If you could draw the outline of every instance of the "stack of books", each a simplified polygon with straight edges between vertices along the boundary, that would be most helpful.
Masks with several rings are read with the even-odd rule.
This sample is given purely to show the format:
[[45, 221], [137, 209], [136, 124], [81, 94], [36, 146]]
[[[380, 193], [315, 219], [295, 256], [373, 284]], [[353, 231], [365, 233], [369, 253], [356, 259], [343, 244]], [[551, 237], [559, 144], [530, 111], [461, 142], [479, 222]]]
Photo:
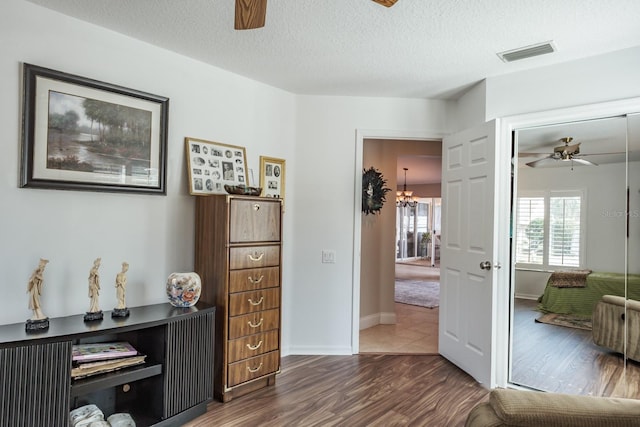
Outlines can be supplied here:
[[138, 365], [144, 363], [146, 356], [140, 353], [132, 346], [127, 342], [121, 341], [117, 342], [78, 344], [72, 346], [72, 356], [73, 364], [71, 374], [72, 378], [77, 379], [108, 372], [114, 371], [126, 367]]

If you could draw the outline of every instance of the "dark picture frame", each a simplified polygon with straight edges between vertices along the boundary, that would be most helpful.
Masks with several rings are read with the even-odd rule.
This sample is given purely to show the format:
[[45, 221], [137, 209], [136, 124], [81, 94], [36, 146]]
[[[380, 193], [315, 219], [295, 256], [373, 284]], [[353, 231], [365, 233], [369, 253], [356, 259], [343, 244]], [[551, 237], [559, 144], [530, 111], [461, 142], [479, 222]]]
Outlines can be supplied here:
[[166, 195], [166, 163], [169, 98], [30, 64], [23, 63], [23, 116], [20, 187], [72, 190], [141, 193]]
[[223, 185], [237, 186], [241, 185], [249, 186], [249, 171], [247, 167], [247, 159], [245, 147], [232, 145], [189, 137], [185, 137], [185, 144], [189, 181], [189, 191], [191, 195], [228, 194]]

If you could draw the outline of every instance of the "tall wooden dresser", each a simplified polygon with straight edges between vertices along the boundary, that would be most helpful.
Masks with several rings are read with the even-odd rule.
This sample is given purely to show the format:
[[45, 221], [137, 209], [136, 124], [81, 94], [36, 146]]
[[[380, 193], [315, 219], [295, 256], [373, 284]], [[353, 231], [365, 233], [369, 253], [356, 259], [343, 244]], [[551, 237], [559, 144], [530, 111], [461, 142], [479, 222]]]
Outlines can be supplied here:
[[201, 300], [216, 306], [216, 330], [214, 390], [215, 397], [225, 402], [233, 398], [275, 383], [275, 375], [280, 371], [281, 239], [282, 204], [278, 199], [231, 195], [213, 195], [196, 197], [195, 244], [195, 270], [202, 278]]

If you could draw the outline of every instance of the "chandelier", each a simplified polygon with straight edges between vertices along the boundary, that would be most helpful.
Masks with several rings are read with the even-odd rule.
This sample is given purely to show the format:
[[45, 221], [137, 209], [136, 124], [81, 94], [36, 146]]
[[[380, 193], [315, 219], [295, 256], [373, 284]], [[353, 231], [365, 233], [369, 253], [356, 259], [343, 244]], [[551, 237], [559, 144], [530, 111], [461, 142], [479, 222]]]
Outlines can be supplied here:
[[414, 191], [407, 191], [406, 184], [406, 175], [409, 168], [403, 168], [404, 172], [404, 182], [403, 191], [397, 191], [396, 202], [396, 207], [415, 207], [418, 201], [417, 197], [412, 195]]

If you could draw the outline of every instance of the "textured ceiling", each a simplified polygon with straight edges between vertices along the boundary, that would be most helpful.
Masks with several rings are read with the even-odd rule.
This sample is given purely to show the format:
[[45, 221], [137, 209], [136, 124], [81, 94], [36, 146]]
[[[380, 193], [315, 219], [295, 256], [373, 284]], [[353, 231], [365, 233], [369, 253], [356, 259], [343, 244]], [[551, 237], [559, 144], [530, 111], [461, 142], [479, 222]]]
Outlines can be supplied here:
[[[455, 98], [465, 89], [486, 77], [552, 64], [640, 45], [640, 0], [399, 0], [394, 7], [385, 8], [369, 0], [269, 0], [265, 28], [243, 31], [233, 30], [235, 0], [28, 0], [34, 3], [162, 47], [270, 85], [298, 94], [436, 98]], [[502, 62], [495, 53], [552, 40], [558, 49], [555, 53], [508, 64]]]

